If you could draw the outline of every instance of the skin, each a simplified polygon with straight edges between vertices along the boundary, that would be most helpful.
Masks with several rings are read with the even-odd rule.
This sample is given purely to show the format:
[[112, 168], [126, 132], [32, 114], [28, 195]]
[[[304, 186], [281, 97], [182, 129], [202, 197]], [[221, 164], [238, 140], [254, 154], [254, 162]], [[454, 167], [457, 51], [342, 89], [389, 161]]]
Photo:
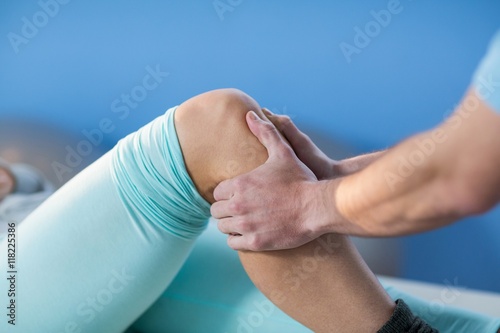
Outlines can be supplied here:
[[[483, 213], [494, 207], [500, 200], [500, 172], [500, 152], [497, 148], [500, 144], [500, 117], [485, 103], [476, 94], [475, 90], [470, 90], [464, 99], [477, 101], [476, 106], [467, 111], [467, 105], [463, 102], [451, 117], [435, 129], [412, 137], [393, 149], [378, 161], [358, 174], [346, 178], [337, 183], [331, 182], [328, 189], [333, 200], [335, 193], [340, 213], [350, 222], [360, 227], [365, 235], [389, 236], [402, 235], [430, 230], [444, 226], [468, 216]], [[408, 158], [417, 151], [422, 150], [421, 145], [424, 141], [429, 143], [433, 142], [435, 149], [420, 166], [415, 167], [413, 174], [405, 178], [395, 172], [400, 166], [400, 156]], [[399, 176], [395, 182], [387, 182], [388, 171]], [[361, 200], [354, 200], [355, 196], [360, 195], [361, 191], [365, 192]], [[369, 178], [371, 181], [369, 186], [362, 186]]]
[[[347, 236], [335, 234], [326, 234], [315, 241], [292, 250], [259, 253], [251, 252], [239, 252], [240, 259], [252, 281], [275, 304], [288, 314], [315, 332], [377, 332], [390, 317], [393, 312], [395, 305], [380, 285], [375, 277], [363, 261]], [[259, 105], [247, 95], [234, 89], [223, 89], [214, 91], [197, 96], [183, 103], [176, 111], [175, 122], [187, 169], [201, 195], [211, 203], [215, 203], [214, 190], [220, 182], [259, 168], [266, 163], [269, 157], [267, 150], [249, 129], [245, 120], [248, 110], [256, 110], [257, 115], [262, 119], [266, 118]], [[317, 181], [317, 176], [295, 157], [306, 179]]]
[[[267, 121], [257, 121], [247, 118], [249, 126], [257, 137], [262, 137], [262, 133], [270, 133], [264, 143], [271, 155], [264, 166], [252, 172], [221, 183], [215, 191], [217, 202], [212, 208], [213, 215], [222, 221], [220, 228], [226, 234], [241, 235], [230, 244], [234, 249], [259, 251], [292, 248], [303, 244], [312, 238], [332, 232], [371, 237], [404, 235], [426, 231], [444, 226], [468, 216], [485, 212], [495, 206], [500, 200], [500, 150], [500, 117], [471, 89], [466, 94], [462, 102], [452, 116], [434, 129], [414, 136], [386, 152], [360, 157], [358, 161], [365, 166], [356, 171], [316, 181], [304, 178], [304, 173], [296, 159], [290, 153], [277, 157], [279, 152], [287, 148], [286, 142], [273, 132], [273, 124]], [[285, 117], [280, 121], [286, 137], [299, 157], [311, 170], [322, 164], [320, 169], [337, 168], [345, 163], [328, 160], [317, 151], [312, 159], [303, 159], [309, 150], [316, 148], [307, 143], [307, 138]], [[274, 177], [292, 169], [284, 178]], [[292, 219], [299, 222], [294, 224], [288, 223]]]
[[0, 201], [13, 192], [15, 187], [15, 179], [10, 170], [4, 167], [0, 167]]

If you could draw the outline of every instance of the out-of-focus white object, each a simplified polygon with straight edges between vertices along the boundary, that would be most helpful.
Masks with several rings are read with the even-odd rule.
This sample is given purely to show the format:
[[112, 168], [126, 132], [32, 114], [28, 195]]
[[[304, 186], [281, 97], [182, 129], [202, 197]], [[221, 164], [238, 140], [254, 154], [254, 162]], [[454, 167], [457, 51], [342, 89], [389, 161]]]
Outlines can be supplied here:
[[16, 185], [14, 191], [2, 200], [0, 202], [0, 240], [6, 236], [9, 223], [15, 223], [16, 227], [20, 223], [34, 210], [53, 193], [54, 187], [39, 170], [28, 165], [22, 164], [10, 164], [0, 158], [0, 167], [9, 169], [14, 176]]
[[39, 170], [29, 165], [25, 164], [10, 164], [3, 160], [0, 155], [0, 167], [4, 167], [10, 170], [14, 177], [16, 184], [13, 193], [20, 194], [31, 194], [39, 192], [51, 191], [55, 190], [53, 184], [49, 181], [46, 178]]
[[[385, 277], [387, 276], [378, 276], [382, 281], [402, 291], [429, 301], [437, 306], [443, 304], [449, 306], [459, 307], [495, 317], [500, 317], [500, 294], [469, 289], [453, 285], [454, 281], [450, 281], [450, 285], [442, 285], [413, 281], [404, 279]], [[450, 299], [450, 295], [456, 296]]]

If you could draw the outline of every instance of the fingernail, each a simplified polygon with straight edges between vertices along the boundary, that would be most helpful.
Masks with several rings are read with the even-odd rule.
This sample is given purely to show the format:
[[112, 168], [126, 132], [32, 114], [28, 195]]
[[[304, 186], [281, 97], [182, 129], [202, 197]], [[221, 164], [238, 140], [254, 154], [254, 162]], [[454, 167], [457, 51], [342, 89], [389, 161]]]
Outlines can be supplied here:
[[249, 117], [253, 120], [257, 120], [258, 118], [255, 112], [254, 111], [250, 111], [249, 113]]
[[273, 116], [274, 115], [269, 109], [265, 108], [263, 108], [262, 111], [266, 114], [270, 116]]

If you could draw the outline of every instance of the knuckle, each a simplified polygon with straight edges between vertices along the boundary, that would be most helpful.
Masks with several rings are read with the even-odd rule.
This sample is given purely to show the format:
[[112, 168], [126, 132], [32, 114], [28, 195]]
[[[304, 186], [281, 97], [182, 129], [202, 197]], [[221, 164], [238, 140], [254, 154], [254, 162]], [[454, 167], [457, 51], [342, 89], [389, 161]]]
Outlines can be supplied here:
[[214, 190], [213, 195], [215, 200], [218, 201], [222, 199], [223, 199], [222, 195], [227, 184], [227, 183], [228, 182], [224, 181], [220, 183], [219, 184]]
[[242, 214], [243, 210], [243, 206], [239, 201], [233, 200], [229, 205], [229, 207], [230, 211], [237, 215]]
[[239, 228], [243, 233], [247, 233], [252, 231], [253, 228], [252, 227], [249, 219], [244, 217], [241, 217], [237, 223]]
[[292, 123], [290, 117], [286, 116], [276, 116], [275, 121], [276, 126], [282, 131], [288, 128]]
[[225, 231], [224, 225], [221, 221], [217, 223], [217, 226], [218, 230], [224, 233]]
[[291, 125], [293, 125], [293, 123], [290, 117], [288, 116], [280, 116], [280, 122], [281, 126], [287, 127]]
[[242, 192], [245, 187], [246, 181], [244, 178], [240, 178], [236, 180], [235, 184], [235, 188], [236, 188], [238, 192]]
[[254, 236], [252, 237], [251, 237], [249, 241], [248, 246], [251, 251], [257, 251], [261, 249], [261, 245], [262, 243], [259, 238], [260, 237]]
[[246, 183], [245, 179], [241, 178], [238, 178], [234, 179], [232, 186], [234, 190], [234, 193], [232, 194], [241, 193], [245, 187], [245, 183]]
[[265, 136], [270, 137], [277, 135], [277, 130], [273, 123], [271, 122], [265, 122], [263, 125], [263, 133], [261, 133]]
[[289, 147], [282, 145], [284, 146], [279, 146], [276, 150], [276, 152], [277, 156], [281, 159], [289, 159], [293, 157], [293, 155], [291, 150]]

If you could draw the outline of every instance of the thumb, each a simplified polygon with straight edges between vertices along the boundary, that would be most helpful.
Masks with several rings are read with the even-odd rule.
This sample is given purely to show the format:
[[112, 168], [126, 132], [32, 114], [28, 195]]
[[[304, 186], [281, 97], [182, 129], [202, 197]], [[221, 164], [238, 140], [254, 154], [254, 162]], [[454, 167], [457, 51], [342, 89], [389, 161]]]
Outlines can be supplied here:
[[246, 117], [247, 123], [251, 131], [266, 148], [270, 156], [277, 152], [284, 147], [289, 148], [280, 135], [277, 129], [272, 122], [266, 119], [264, 120], [258, 117], [254, 111], [249, 111]]

